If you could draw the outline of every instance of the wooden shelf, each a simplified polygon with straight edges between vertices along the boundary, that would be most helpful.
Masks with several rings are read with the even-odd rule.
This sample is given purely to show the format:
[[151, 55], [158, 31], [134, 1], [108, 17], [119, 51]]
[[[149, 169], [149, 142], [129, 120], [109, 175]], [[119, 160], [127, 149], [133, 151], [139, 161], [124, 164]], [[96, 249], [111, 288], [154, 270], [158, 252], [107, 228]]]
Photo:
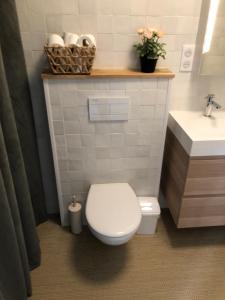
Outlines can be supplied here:
[[176, 75], [168, 69], [158, 69], [153, 73], [143, 73], [139, 71], [133, 70], [124, 69], [126, 70], [120, 69], [122, 70], [110, 69], [93, 69], [90, 75], [62, 74], [54, 74], [49, 70], [47, 70], [43, 71], [42, 75], [42, 79], [74, 79], [101, 78], [150, 78], [148, 79], [155, 78], [172, 78]]

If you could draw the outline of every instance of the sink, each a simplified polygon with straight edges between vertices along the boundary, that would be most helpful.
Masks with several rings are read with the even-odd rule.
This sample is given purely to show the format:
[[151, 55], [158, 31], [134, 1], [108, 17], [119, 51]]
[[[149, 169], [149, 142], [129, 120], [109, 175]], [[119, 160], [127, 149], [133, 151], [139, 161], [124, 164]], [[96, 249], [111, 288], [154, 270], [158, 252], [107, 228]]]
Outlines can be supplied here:
[[188, 155], [191, 156], [216, 156], [225, 155], [225, 111], [214, 111], [212, 117], [204, 117], [202, 111], [172, 111], [169, 113], [168, 126], [173, 133], [179, 141]]

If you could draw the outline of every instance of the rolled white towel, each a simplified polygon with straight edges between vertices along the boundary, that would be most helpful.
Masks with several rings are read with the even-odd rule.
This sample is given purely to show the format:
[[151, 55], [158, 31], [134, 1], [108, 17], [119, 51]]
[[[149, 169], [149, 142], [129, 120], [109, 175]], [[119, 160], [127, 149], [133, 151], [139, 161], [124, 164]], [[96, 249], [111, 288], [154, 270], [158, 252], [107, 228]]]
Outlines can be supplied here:
[[96, 41], [95, 37], [91, 34], [84, 34], [80, 36], [78, 41], [78, 45], [81, 47], [84, 46], [88, 46], [90, 47], [95, 46], [96, 48]]
[[64, 32], [63, 37], [65, 45], [66, 46], [67, 46], [70, 38], [70, 34], [71, 35], [73, 34], [70, 32]]
[[72, 47], [76, 45], [76, 46], [78, 45], [78, 41], [79, 37], [77, 34], [73, 34], [73, 33], [66, 32], [65, 34], [64, 32], [64, 38], [65, 46], [67, 46]]
[[65, 45], [63, 40], [61, 36], [57, 34], [51, 34], [49, 37], [48, 42], [48, 46], [53, 47], [64, 47]]

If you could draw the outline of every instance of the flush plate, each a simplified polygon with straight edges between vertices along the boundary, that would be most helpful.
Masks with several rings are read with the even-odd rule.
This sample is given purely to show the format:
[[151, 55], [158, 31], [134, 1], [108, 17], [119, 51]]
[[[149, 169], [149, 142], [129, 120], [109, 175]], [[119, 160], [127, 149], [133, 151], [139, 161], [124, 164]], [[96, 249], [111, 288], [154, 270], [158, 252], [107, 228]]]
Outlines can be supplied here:
[[89, 115], [90, 121], [127, 121], [128, 119], [129, 101], [129, 97], [125, 96], [119, 97], [99, 97], [93, 96], [95, 97], [89, 97]]

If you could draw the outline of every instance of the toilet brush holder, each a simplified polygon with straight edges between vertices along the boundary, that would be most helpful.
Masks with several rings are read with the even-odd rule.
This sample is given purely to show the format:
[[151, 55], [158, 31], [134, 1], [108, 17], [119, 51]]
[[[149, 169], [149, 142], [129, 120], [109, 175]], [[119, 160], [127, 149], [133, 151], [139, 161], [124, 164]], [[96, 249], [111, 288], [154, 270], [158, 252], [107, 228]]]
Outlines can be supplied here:
[[82, 214], [81, 209], [82, 211], [82, 205], [74, 199], [70, 204], [68, 208], [69, 214], [69, 218], [70, 222], [71, 230], [72, 233], [77, 234], [81, 233], [82, 229]]

